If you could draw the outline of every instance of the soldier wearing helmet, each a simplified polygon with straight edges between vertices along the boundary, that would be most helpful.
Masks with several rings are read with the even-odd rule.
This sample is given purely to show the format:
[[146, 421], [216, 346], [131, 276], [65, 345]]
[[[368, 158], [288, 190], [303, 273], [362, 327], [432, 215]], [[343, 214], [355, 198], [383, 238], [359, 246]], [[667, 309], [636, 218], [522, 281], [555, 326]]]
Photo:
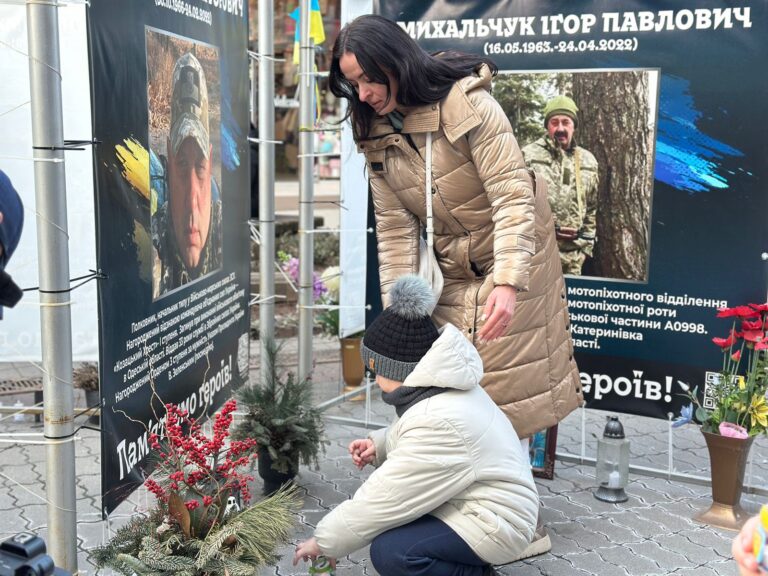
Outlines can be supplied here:
[[526, 164], [548, 182], [549, 200], [554, 216], [563, 274], [581, 275], [582, 267], [587, 256], [591, 257], [596, 238], [596, 222], [598, 175], [598, 163], [590, 152], [576, 144], [575, 135], [578, 124], [578, 108], [573, 100], [567, 96], [559, 95], [548, 101], [543, 111], [547, 135], [523, 148]]
[[209, 135], [208, 96], [205, 74], [199, 60], [192, 53], [184, 53], [176, 62], [172, 75], [171, 126], [167, 146], [167, 170], [165, 174], [165, 201], [157, 210], [152, 219], [153, 260], [155, 269], [153, 276], [153, 294], [154, 298], [214, 271], [222, 265], [221, 201], [212, 172], [212, 146]]

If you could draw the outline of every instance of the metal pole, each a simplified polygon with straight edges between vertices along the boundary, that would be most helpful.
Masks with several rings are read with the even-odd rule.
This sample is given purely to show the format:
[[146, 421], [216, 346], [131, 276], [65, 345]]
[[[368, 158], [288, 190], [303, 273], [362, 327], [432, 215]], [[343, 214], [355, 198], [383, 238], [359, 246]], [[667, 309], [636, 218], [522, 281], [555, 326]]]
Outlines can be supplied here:
[[259, 175], [259, 226], [261, 238], [259, 265], [260, 291], [259, 325], [261, 378], [263, 383], [266, 374], [264, 367], [270, 365], [268, 344], [274, 340], [275, 332], [275, 277], [274, 272], [275, 250], [275, 163], [274, 136], [275, 132], [274, 103], [274, 0], [261, 0], [258, 4], [258, 46], [261, 57], [258, 62], [258, 83], [254, 88], [258, 93]]
[[[63, 145], [63, 127], [57, 5], [30, 1], [26, 6], [27, 19], [33, 146], [38, 147], [57, 147], [57, 150], [34, 149], [34, 157], [58, 162], [36, 161], [34, 166], [40, 294], [44, 408], [44, 432], [47, 438], [67, 438], [73, 434], [73, 406], [70, 292], [49, 293], [69, 289], [69, 273], [65, 175]], [[46, 450], [46, 496], [48, 500], [48, 549], [57, 566], [71, 572], [77, 572], [75, 474], [75, 453], [73, 441], [49, 444]]]
[[300, 263], [299, 278], [299, 319], [298, 376], [300, 380], [310, 377], [312, 368], [313, 304], [313, 236], [310, 232], [314, 227], [313, 190], [313, 138], [314, 78], [313, 74], [314, 52], [310, 36], [310, 0], [300, 0], [300, 51], [299, 98], [300, 110], [299, 119], [299, 153], [300, 157], [299, 172], [300, 208], [299, 233], [299, 259]]

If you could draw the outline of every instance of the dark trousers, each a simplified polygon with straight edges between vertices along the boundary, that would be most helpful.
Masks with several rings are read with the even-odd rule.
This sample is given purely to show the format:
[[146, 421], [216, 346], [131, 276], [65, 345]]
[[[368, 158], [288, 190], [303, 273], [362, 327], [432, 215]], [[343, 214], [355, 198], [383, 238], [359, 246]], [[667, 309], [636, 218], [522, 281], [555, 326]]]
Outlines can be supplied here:
[[387, 531], [374, 538], [370, 548], [371, 562], [381, 576], [481, 576], [486, 565], [458, 535], [446, 524], [434, 517], [426, 515], [410, 523]]

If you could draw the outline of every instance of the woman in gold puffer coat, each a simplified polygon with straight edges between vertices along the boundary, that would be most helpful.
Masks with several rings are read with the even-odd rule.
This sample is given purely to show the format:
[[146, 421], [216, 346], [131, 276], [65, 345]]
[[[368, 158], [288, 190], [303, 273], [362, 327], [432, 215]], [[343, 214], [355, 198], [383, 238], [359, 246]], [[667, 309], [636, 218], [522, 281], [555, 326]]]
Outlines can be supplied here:
[[385, 305], [387, 291], [399, 276], [417, 271], [420, 228], [426, 221], [425, 184], [425, 134], [432, 132], [432, 187], [435, 253], [446, 283], [433, 317], [438, 326], [450, 321], [477, 347], [484, 364], [483, 388], [510, 419], [521, 439], [557, 423], [583, 401], [577, 367], [573, 359], [565, 289], [550, 210], [543, 181], [532, 181], [507, 117], [490, 93], [495, 67], [488, 59], [459, 53], [427, 54], [397, 24], [378, 16], [362, 16], [343, 28], [334, 46], [330, 77], [331, 91], [346, 99], [359, 151], [365, 154], [375, 212], [381, 284]]

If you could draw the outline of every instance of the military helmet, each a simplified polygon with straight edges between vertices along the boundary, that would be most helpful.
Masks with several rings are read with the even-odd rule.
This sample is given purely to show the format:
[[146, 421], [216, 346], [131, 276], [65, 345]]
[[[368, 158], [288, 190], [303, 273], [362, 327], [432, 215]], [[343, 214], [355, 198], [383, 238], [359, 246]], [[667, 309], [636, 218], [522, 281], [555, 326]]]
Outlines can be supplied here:
[[572, 99], [563, 95], [558, 95], [549, 100], [546, 104], [543, 111], [544, 117], [544, 124], [546, 126], [550, 118], [555, 115], [565, 115], [571, 118], [576, 125], [577, 121], [577, 116], [579, 109]]
[[184, 140], [189, 137], [193, 138], [198, 144], [206, 158], [208, 158], [210, 141], [209, 134], [208, 97], [206, 79], [202, 66], [196, 57], [190, 53], [185, 53], [177, 61], [174, 67], [172, 78], [171, 123], [170, 137], [173, 153], [176, 154]]

